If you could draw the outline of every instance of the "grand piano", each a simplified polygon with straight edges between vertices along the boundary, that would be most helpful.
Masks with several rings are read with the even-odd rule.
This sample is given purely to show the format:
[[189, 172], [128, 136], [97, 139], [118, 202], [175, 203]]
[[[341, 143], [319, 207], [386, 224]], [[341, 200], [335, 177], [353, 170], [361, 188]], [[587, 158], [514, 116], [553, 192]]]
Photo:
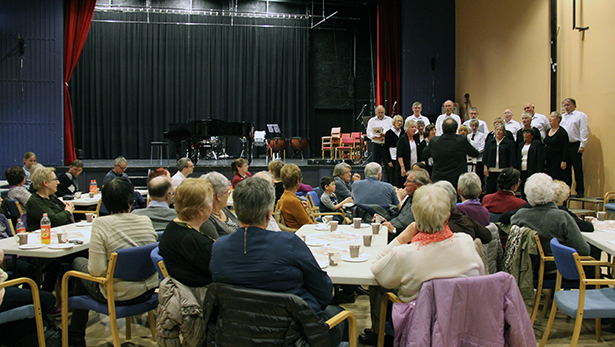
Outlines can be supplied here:
[[251, 164], [252, 152], [252, 147], [254, 131], [254, 123], [248, 122], [230, 122], [208, 118], [210, 119], [195, 120], [185, 123], [170, 123], [168, 131], [164, 132], [164, 138], [175, 143], [177, 151], [176, 156], [180, 156], [181, 147], [180, 145], [181, 141], [189, 141], [190, 145], [189, 148], [194, 148], [190, 155], [192, 162], [196, 165], [199, 158], [197, 149], [200, 141], [213, 136], [235, 136], [247, 138], [247, 161]]

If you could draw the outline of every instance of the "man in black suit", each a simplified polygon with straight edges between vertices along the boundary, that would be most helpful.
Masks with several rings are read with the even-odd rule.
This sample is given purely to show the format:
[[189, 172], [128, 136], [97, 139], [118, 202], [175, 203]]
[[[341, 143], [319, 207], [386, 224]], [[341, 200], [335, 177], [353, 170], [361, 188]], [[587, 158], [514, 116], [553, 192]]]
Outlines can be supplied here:
[[444, 180], [448, 181], [456, 187], [459, 176], [467, 171], [467, 155], [474, 157], [478, 157], [480, 153], [470, 142], [466, 136], [458, 135], [455, 133], [458, 125], [455, 120], [449, 118], [444, 121], [443, 126], [443, 134], [432, 139], [429, 146], [424, 149], [423, 154], [424, 158], [433, 157], [433, 165], [432, 178], [433, 182]]

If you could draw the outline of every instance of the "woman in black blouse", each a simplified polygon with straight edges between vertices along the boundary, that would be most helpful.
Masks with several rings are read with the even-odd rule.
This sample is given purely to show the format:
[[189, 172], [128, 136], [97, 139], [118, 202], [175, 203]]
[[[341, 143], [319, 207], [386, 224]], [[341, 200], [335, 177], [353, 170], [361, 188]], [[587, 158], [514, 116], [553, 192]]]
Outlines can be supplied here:
[[[389, 129], [385, 134], [385, 145], [384, 145], [387, 158], [388, 165], [386, 169], [387, 178], [389, 182], [395, 186], [399, 187], [403, 187], [403, 182], [400, 177], [400, 169], [399, 164], [396, 158], [397, 144], [398, 140], [402, 133], [403, 119], [400, 115], [395, 115], [392, 120], [393, 128]], [[394, 158], [391, 152], [391, 149], [394, 149], [395, 154]]]
[[560, 113], [556, 112], [552, 112], [549, 118], [549, 122], [551, 127], [544, 140], [545, 150], [545, 158], [546, 162], [545, 169], [546, 173], [554, 179], [561, 180], [563, 181], [565, 177], [565, 170], [568, 164], [569, 139], [566, 131], [560, 124], [562, 117]]

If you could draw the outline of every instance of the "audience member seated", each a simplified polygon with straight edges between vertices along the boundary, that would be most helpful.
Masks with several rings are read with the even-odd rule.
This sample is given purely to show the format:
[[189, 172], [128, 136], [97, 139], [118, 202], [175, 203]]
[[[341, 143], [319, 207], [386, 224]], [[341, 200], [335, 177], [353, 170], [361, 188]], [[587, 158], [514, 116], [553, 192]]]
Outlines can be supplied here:
[[491, 232], [485, 227], [469, 216], [463, 215], [457, 212], [457, 193], [451, 183], [447, 181], [438, 181], [434, 185], [444, 188], [449, 195], [450, 207], [450, 216], [448, 220], [448, 226], [453, 233], [465, 233], [469, 235], [474, 239], [479, 238], [483, 244], [488, 244], [492, 239]]
[[483, 197], [483, 206], [491, 213], [501, 214], [507, 211], [518, 209], [526, 203], [524, 200], [516, 197], [514, 192], [519, 188], [520, 182], [520, 172], [513, 168], [505, 168], [500, 174], [498, 178], [498, 191], [492, 194], [488, 194]]
[[[392, 213], [395, 215], [388, 221], [383, 218], [382, 225], [388, 229], [389, 237], [395, 236], [398, 232], [406, 229], [410, 223], [414, 222], [414, 217], [412, 213], [412, 201], [415, 191], [420, 187], [430, 183], [430, 177], [428, 171], [414, 166], [412, 171], [408, 172], [405, 183], [404, 182], [405, 189], [401, 191], [405, 196], [402, 200], [400, 209], [398, 214]], [[377, 214], [375, 214], [373, 221], [375, 222]]]
[[361, 179], [359, 174], [355, 173], [354, 176], [351, 172], [351, 166], [344, 162], [336, 164], [333, 171], [333, 176], [336, 182], [336, 194], [339, 199], [345, 199], [349, 197], [353, 197], [352, 192], [353, 183]]
[[209, 268], [212, 248], [215, 239], [199, 232], [201, 225], [209, 218], [212, 208], [212, 188], [208, 181], [200, 178], [187, 178], [175, 191], [175, 208], [178, 217], [169, 224], [160, 239], [159, 253], [163, 258], [170, 277], [189, 287], [204, 287], [212, 282], [211, 275]]
[[114, 168], [107, 173], [104, 177], [102, 183], [103, 188], [107, 183], [116, 178], [122, 177], [132, 184], [128, 176], [125, 172], [127, 168], [127, 161], [124, 157], [120, 156], [115, 159], [114, 164]]
[[18, 201], [21, 206], [24, 213], [26, 212], [26, 204], [32, 194], [26, 189], [25, 184], [26, 180], [24, 170], [20, 167], [17, 166], [10, 168], [5, 172], [5, 176], [7, 180], [10, 187], [7, 196], [9, 199], [13, 199]]
[[228, 199], [231, 193], [231, 186], [227, 178], [223, 175], [217, 172], [211, 172], [200, 177], [210, 183], [213, 191], [213, 197], [212, 210], [207, 221], [204, 222], [199, 229], [202, 234], [211, 236], [212, 238], [216, 239], [222, 236], [230, 234], [236, 230], [239, 226], [239, 222], [233, 213], [228, 209], [227, 205]]
[[[594, 227], [593, 223], [584, 220], [580, 218], [572, 212], [565, 206], [565, 202], [568, 198], [570, 194], [570, 188], [564, 181], [554, 180], [555, 192], [553, 200], [559, 209], [564, 211], [570, 215], [576, 223], [579, 228], [582, 232], [594, 232]], [[500, 216], [499, 220], [502, 224], [509, 225], [511, 224], [511, 218], [519, 209], [506, 212]], [[530, 208], [532, 207], [529, 203], [525, 203], [520, 209], [525, 208]]]
[[27, 226], [29, 231], [40, 229], [40, 220], [45, 212], [51, 221], [51, 227], [55, 227], [71, 223], [73, 222], [72, 214], [74, 210], [72, 203], [59, 200], [55, 194], [57, 190], [58, 182], [54, 168], [49, 168], [42, 166], [34, 171], [31, 178], [33, 186], [37, 193], [32, 194], [26, 205], [27, 212]]
[[397, 296], [404, 302], [409, 302], [415, 299], [421, 289], [422, 283], [434, 278], [442, 278], [476, 276], [485, 274], [483, 262], [475, 249], [474, 243], [471, 237], [462, 233], [453, 233], [447, 225], [450, 208], [450, 200], [446, 191], [442, 188], [435, 185], [428, 185], [418, 188], [414, 195], [412, 210], [416, 221], [411, 224], [377, 256], [371, 270], [379, 284], [386, 288], [398, 288]]
[[353, 191], [354, 203], [365, 205], [371, 204], [384, 206], [389, 205], [399, 205], [399, 198], [394, 187], [389, 183], [381, 181], [382, 177], [382, 168], [378, 163], [370, 162], [365, 167], [365, 173], [366, 179], [353, 182]]
[[24, 185], [26, 189], [30, 190], [31, 182], [31, 173], [32, 165], [36, 163], [37, 159], [35, 154], [32, 152], [27, 152], [24, 154], [23, 161], [24, 164], [22, 168], [24, 172], [26, 181]]
[[232, 179], [232, 187], [235, 188], [238, 183], [247, 178], [253, 175], [248, 171], [249, 167], [245, 159], [240, 158], [233, 161], [231, 167], [232, 171], [234, 175]]
[[[525, 185], [525, 191], [528, 201], [532, 207], [530, 208], [523, 208], [513, 215], [511, 223], [520, 227], [528, 227], [536, 231], [540, 238], [544, 252], [546, 256], [552, 256], [552, 252], [550, 246], [550, 239], [557, 238], [561, 243], [573, 248], [581, 255], [591, 255], [599, 258], [600, 252], [590, 252], [590, 247], [585, 241], [580, 232], [579, 228], [572, 217], [564, 211], [559, 210], [553, 200], [555, 192], [554, 184], [551, 177], [543, 173], [538, 173], [529, 177]], [[545, 262], [545, 274], [551, 274], [556, 273], [557, 268], [554, 262]]]
[[[353, 198], [349, 197], [338, 203], [338, 200], [336, 194], [335, 195], [336, 185], [335, 181], [332, 177], [326, 176], [321, 179], [320, 184], [323, 192], [320, 198], [320, 212], [324, 213], [329, 212], [337, 212], [344, 204], [353, 202]], [[344, 223], [344, 217], [336, 215], [332, 218], [340, 223]], [[347, 216], [350, 218], [350, 215]]]
[[[150, 244], [157, 242], [157, 236], [149, 218], [130, 213], [131, 207], [134, 200], [133, 184], [122, 178], [116, 178], [107, 183], [102, 189], [102, 202], [110, 215], [96, 218], [92, 225], [89, 253], [89, 258], [77, 257], [73, 262], [73, 269], [96, 276], [106, 276], [109, 256], [117, 250]], [[125, 281], [115, 278], [114, 283], [116, 305], [130, 305], [143, 302], [149, 299], [158, 285], [158, 275], [155, 274], [143, 281]], [[69, 333], [69, 345], [74, 346], [85, 346], [85, 335], [89, 310], [73, 310]], [[75, 280], [73, 294], [77, 296], [88, 294], [101, 303], [106, 303], [106, 285], [84, 280]]]
[[489, 211], [481, 205], [479, 198], [482, 191], [481, 186], [481, 181], [479, 177], [476, 173], [465, 173], [460, 176], [458, 182], [458, 188], [457, 190], [462, 201], [462, 203], [457, 206], [457, 211], [463, 215], [469, 216], [480, 224], [486, 226], [490, 224], [490, 218]]
[[147, 183], [154, 178], [160, 176], [164, 176], [168, 177], [169, 180], [172, 180], [172, 178], [169, 171], [166, 169], [162, 167], [160, 167], [154, 170], [150, 170], [148, 175], [147, 182]]
[[276, 205], [282, 195], [284, 191], [283, 184], [281, 178], [281, 170], [285, 163], [280, 160], [273, 160], [268, 165], [269, 173], [273, 176], [276, 199], [275, 201]]
[[147, 216], [151, 221], [155, 231], [163, 231], [172, 220], [177, 217], [175, 210], [169, 207], [173, 200], [173, 189], [170, 178], [165, 175], [154, 177], [154, 178], [148, 181], [147, 185], [150, 202], [146, 208], [142, 209], [136, 209], [131, 213], [138, 215]]
[[[21, 346], [38, 345], [37, 336], [36, 324], [34, 319], [26, 319], [0, 324], [0, 336], [2, 336], [2, 345], [12, 346], [14, 345]], [[0, 313], [22, 306], [33, 304], [32, 294], [28, 285], [24, 285], [22, 289], [17, 286], [11, 286], [0, 289]], [[48, 327], [52, 327], [56, 324], [46, 315], [55, 307], [56, 300], [53, 294], [47, 291], [39, 290], [39, 295], [43, 320], [44, 320]], [[0, 284], [8, 279], [8, 275], [0, 266]], [[0, 265], [2, 265], [4, 258], [4, 252], [0, 248]]]
[[79, 191], [79, 187], [77, 178], [83, 170], [83, 161], [76, 159], [70, 165], [68, 172], [61, 174], [58, 178], [59, 182], [57, 195], [61, 196], [68, 195], [72, 196], [75, 192]]
[[[253, 177], [263, 179], [271, 183], [275, 190], [275, 185], [273, 176], [270, 172], [266, 171], [260, 171], [253, 175]], [[281, 230], [275, 219], [276, 218], [270, 218], [269, 223], [267, 227], [267, 230], [276, 231], [281, 231]]]
[[[214, 281], [248, 288], [293, 294], [299, 296], [309, 304], [317, 315], [325, 321], [342, 311], [341, 307], [329, 305], [333, 297], [333, 291], [331, 279], [320, 267], [306, 244], [298, 237], [292, 233], [274, 232], [265, 229], [272, 214], [275, 197], [273, 187], [263, 179], [250, 178], [237, 185], [233, 193], [233, 199], [241, 228], [231, 234], [216, 241], [213, 246], [210, 267]], [[345, 322], [330, 330], [331, 346], [339, 346], [343, 333], [347, 330]], [[285, 169], [293, 164], [286, 164], [282, 170], [282, 178], [285, 183]]]
[[190, 159], [185, 157], [181, 158], [177, 161], [177, 172], [173, 175], [172, 180], [172, 185], [174, 189], [181, 184], [189, 175], [193, 173], [194, 169], [194, 165]]
[[[307, 202], [300, 201], [296, 194], [302, 180], [302, 174], [300, 168], [294, 164], [285, 164], [281, 171], [281, 176], [285, 191], [284, 192], [279, 200], [280, 209], [287, 226], [294, 229], [298, 229], [305, 224], [313, 224], [314, 222], [306, 209], [307, 207]], [[237, 210], [237, 206], [235, 206], [235, 210]]]

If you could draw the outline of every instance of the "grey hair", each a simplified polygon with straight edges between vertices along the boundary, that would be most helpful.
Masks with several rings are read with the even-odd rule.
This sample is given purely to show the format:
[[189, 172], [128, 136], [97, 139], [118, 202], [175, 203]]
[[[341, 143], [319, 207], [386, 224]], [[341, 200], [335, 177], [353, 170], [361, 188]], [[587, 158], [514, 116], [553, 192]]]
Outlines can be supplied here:
[[413, 107], [418, 106], [422, 106], [422, 103], [418, 101], [417, 101], [413, 103], [412, 106]]
[[521, 116], [522, 119], [524, 115], [525, 116], [526, 116], [530, 118], [530, 119], [532, 118], [532, 114], [529, 112], [524, 112]]
[[496, 125], [495, 124], [494, 131], [499, 127], [502, 128], [503, 131], [506, 132], [506, 128], [505, 124], [501, 123], [500, 123]]
[[335, 165], [333, 172], [333, 177], [337, 177], [343, 175], [346, 170], [347, 169], [351, 169], [351, 166], [348, 164], [344, 162], [343, 162]]
[[366, 177], [378, 177], [382, 170], [382, 168], [379, 163], [371, 162], [365, 166], [364, 172]]
[[407, 120], [404, 125], [404, 131], [407, 131], [410, 127], [415, 126], [416, 126], [416, 122], [414, 120], [410, 119], [411, 120]]
[[191, 161], [189, 158], [183, 157], [184, 158], [180, 158], [177, 162], [177, 168], [180, 172], [181, 171], [188, 166]]
[[423, 169], [416, 169], [418, 170], [413, 170], [408, 173], [408, 176], [413, 173], [413, 177], [412, 182], [416, 184], [425, 185], [430, 184], [430, 176], [427, 170]]
[[262, 170], [264, 171], [260, 171], [254, 174], [252, 177], [255, 177], [267, 180], [269, 182], [273, 185], [274, 183], [274, 176], [268, 171]]
[[554, 194], [553, 201], [559, 206], [564, 205], [564, 203], [568, 198], [570, 194], [570, 187], [564, 182], [560, 180], [554, 180]]
[[555, 111], [554, 111], [550, 114], [556, 117], [561, 123], [562, 118], [561, 114], [559, 112]]
[[214, 197], [219, 193], [224, 193], [231, 185], [229, 182], [227, 177], [220, 173], [213, 171], [206, 174], [200, 176], [200, 178], [207, 180], [211, 184], [213, 193]]
[[526, 181], [524, 190], [528, 201], [532, 206], [543, 205], [553, 201], [554, 200], [555, 190], [553, 179], [549, 175], [542, 173], [536, 173], [529, 177]]
[[39, 164], [39, 166], [35, 170], [31, 172], [31, 181], [34, 188], [37, 192], [40, 189], [44, 188], [44, 182], [50, 182], [56, 169], [52, 167], [45, 167]]
[[237, 217], [240, 222], [249, 225], [263, 225], [267, 220], [267, 215], [268, 211], [272, 211], [275, 198], [274, 188], [272, 184], [261, 178], [251, 177], [240, 182], [233, 191], [232, 196]]
[[122, 156], [120, 156], [116, 158], [114, 162], [114, 165], [119, 165], [123, 163], [127, 163], [127, 160]]
[[420, 232], [429, 233], [435, 233], [444, 230], [446, 221], [450, 211], [448, 195], [445, 189], [434, 184], [422, 186], [415, 191], [411, 208], [417, 224], [417, 228]]
[[458, 180], [458, 185], [459, 193], [463, 198], [468, 199], [476, 199], [480, 196], [481, 190], [481, 181], [478, 175], [472, 172], [461, 174]]
[[471, 107], [469, 111], [476, 111], [478, 113], [479, 112], [477, 107]]
[[434, 184], [434, 185], [442, 188], [447, 192], [449, 199], [449, 210], [451, 213], [455, 213], [456, 211], [457, 197], [457, 193], [454, 187], [450, 182], [443, 180], [442, 180], [435, 183]]

